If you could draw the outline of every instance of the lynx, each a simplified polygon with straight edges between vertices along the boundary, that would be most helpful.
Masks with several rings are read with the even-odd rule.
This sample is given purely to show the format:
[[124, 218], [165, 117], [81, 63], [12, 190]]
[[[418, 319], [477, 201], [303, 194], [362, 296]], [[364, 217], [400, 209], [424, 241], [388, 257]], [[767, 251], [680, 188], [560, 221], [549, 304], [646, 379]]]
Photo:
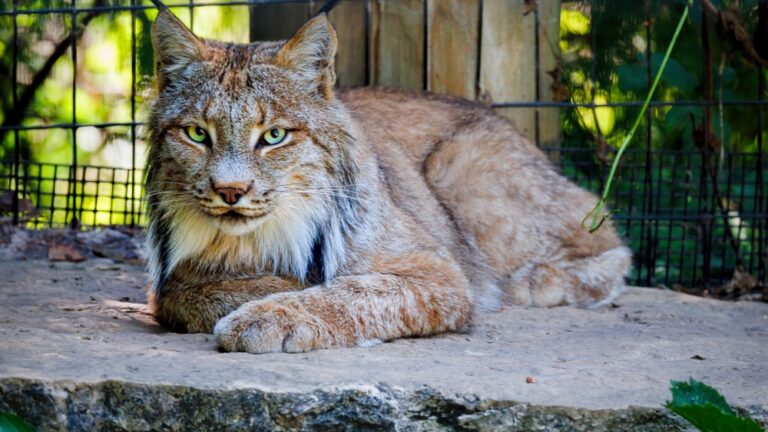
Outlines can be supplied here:
[[312, 18], [287, 42], [232, 44], [199, 39], [167, 10], [161, 10], [153, 26], [158, 88], [148, 121], [149, 152], [146, 185], [150, 215], [148, 246], [152, 284], [148, 298], [158, 322], [180, 332], [212, 332], [223, 351], [300, 352], [325, 348], [363, 346], [404, 337], [424, 336], [468, 329], [473, 313], [509, 305], [593, 307], [606, 303], [622, 291], [632, 256], [609, 223], [592, 234], [580, 224], [597, 198], [559, 175], [542, 152], [487, 107], [449, 97], [374, 88], [335, 90], [336, 35], [325, 14]]

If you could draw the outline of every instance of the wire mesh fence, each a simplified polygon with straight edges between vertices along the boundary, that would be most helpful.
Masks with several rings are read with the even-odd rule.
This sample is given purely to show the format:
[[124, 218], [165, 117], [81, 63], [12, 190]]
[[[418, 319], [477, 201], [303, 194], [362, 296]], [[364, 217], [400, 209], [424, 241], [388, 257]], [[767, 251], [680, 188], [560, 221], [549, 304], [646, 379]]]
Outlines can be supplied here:
[[12, 209], [16, 220], [33, 228], [61, 227], [70, 226], [74, 223], [76, 227], [91, 227], [113, 225], [144, 225], [145, 221], [140, 182], [142, 174], [140, 170], [96, 166], [41, 163], [25, 161], [18, 166], [6, 163], [0, 164], [0, 188], [6, 191], [18, 190], [20, 193], [15, 203], [11, 194], [5, 194], [3, 206]]
[[[148, 0], [23, 2], [0, 0], [0, 38], [9, 42], [3, 52], [6, 95], [0, 132], [0, 192], [0, 209], [7, 220], [34, 228], [120, 225], [143, 226], [146, 222], [142, 185], [144, 153], [142, 107], [150, 85], [151, 66], [147, 69], [148, 28], [154, 8]], [[749, 80], [753, 98], [742, 92], [716, 93], [700, 84], [687, 93], [655, 98], [643, 130], [621, 162], [618, 182], [612, 194], [612, 217], [636, 256], [631, 282], [638, 285], [689, 288], [721, 287], [736, 284], [746, 276], [748, 286], [766, 286], [768, 255], [768, 169], [765, 151], [765, 70], [759, 66], [738, 74], [733, 87]], [[546, 100], [538, 90], [532, 100], [495, 100], [489, 104], [501, 113], [533, 112], [536, 122], [530, 136], [572, 180], [595, 192], [601, 189], [615, 151], [601, 110], [612, 109], [617, 130], [639, 110], [642, 94], [638, 91], [602, 97], [600, 83], [606, 88], [615, 77], [604, 70], [635, 67], [620, 79], [646, 89], [655, 69], [654, 16], [658, 0], [637, 2], [643, 15], [631, 19], [645, 20], [645, 31], [629, 37], [639, 52], [637, 63], [614, 65], [617, 47], [600, 46], [599, 31], [607, 31], [614, 24], [617, 6], [608, 0], [563, 2], [563, 13], [576, 10], [591, 17], [591, 26], [584, 36], [590, 54], [568, 66], [565, 53], [557, 70], [550, 71], [555, 86], [582, 73], [591, 84], [560, 98]], [[123, 26], [129, 78], [122, 99], [106, 97], [98, 101], [109, 108], [107, 116], [97, 117], [84, 112], [84, 71], [78, 66], [92, 55], [81, 46], [81, 38], [89, 38], [87, 25], [105, 17]], [[193, 27], [213, 11], [249, 10], [277, 3], [320, 5], [308, 0], [167, 1], [174, 11], [189, 11], [188, 23]], [[58, 68], [69, 86], [66, 96], [48, 103], [59, 116], [29, 115], [30, 107]], [[372, 80], [368, 35], [374, 4], [401, 0], [346, 0], [365, 4], [360, 17], [366, 35], [363, 84], [380, 84]], [[56, 21], [62, 28], [43, 54], [30, 48], [35, 37], [30, 27]], [[549, 126], [540, 119], [552, 113], [563, 128], [556, 147], [541, 137]], [[660, 128], [674, 121], [685, 125], [676, 145], [665, 145], [673, 134]], [[54, 142], [55, 157], [37, 154], [29, 149], [37, 142]], [[694, 58], [703, 70], [718, 70], [711, 57], [702, 52]], [[91, 158], [93, 141], [99, 143], [98, 152], [111, 158]], [[700, 41], [699, 52], [709, 36], [703, 33], [688, 36]], [[724, 88], [724, 60], [720, 60], [719, 89]], [[722, 126], [723, 116], [735, 119], [731, 131]], [[423, 89], [431, 90], [424, 60]], [[728, 137], [750, 145], [728, 146]], [[422, 0], [417, 7], [429, 8], [433, 0]], [[542, 88], [541, 74], [536, 73], [536, 88]], [[537, 29], [540, 22], [535, 7], [533, 24]], [[534, 69], [542, 68], [538, 49]], [[475, 0], [482, 18], [483, 0]], [[747, 125], [735, 131], [739, 118]], [[706, 17], [696, 25], [706, 28]], [[590, 116], [596, 125], [587, 127]]]

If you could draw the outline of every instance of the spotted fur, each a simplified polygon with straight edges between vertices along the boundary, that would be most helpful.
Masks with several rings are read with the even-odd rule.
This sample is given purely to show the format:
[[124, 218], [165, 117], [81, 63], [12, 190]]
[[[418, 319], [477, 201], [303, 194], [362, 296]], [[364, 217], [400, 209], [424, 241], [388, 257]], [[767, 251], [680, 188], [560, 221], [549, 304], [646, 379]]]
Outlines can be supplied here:
[[[148, 123], [150, 145], [146, 186], [150, 219], [147, 245], [153, 282], [149, 297], [158, 321], [178, 331], [213, 332], [223, 349], [253, 352], [298, 351], [356, 345], [367, 346], [376, 341], [466, 329], [474, 309], [494, 309], [505, 303], [540, 306], [573, 305], [590, 306], [606, 302], [622, 289], [631, 257], [609, 223], [592, 235], [579, 224], [596, 198], [563, 178], [550, 165], [545, 156], [506, 122], [482, 106], [454, 99], [380, 89], [334, 90], [335, 32], [323, 13], [311, 20], [289, 41], [240, 45], [200, 40], [167, 10], [160, 12], [153, 28], [158, 90]], [[288, 130], [286, 141], [265, 146], [262, 135], [275, 127]], [[184, 131], [191, 125], [205, 129], [210, 139], [203, 144], [194, 142]], [[230, 197], [221, 190], [238, 192], [233, 205]]]

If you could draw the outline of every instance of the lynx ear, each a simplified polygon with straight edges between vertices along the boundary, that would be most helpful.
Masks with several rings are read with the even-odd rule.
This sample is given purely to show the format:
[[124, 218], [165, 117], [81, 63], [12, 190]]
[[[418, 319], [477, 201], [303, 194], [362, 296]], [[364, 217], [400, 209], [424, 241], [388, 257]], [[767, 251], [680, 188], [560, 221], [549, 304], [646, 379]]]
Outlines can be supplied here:
[[324, 13], [311, 19], [289, 40], [283, 46], [275, 57], [275, 64], [299, 73], [310, 87], [309, 91], [318, 92], [327, 99], [331, 98], [336, 77], [334, 69], [334, 62], [337, 46], [336, 32]]
[[207, 50], [205, 44], [192, 33], [181, 21], [168, 10], [164, 9], [160, 11], [152, 26], [152, 40], [156, 58], [157, 73], [160, 85], [164, 86], [174, 73], [194, 62], [205, 60], [207, 56]]

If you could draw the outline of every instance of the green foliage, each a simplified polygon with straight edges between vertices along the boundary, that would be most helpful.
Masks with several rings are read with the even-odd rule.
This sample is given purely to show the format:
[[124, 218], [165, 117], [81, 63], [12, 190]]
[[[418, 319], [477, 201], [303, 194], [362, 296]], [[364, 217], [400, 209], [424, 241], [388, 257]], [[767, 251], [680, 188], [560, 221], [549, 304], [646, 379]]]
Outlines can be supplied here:
[[[702, 169], [702, 158], [694, 138], [694, 128], [702, 126], [706, 107], [695, 104], [688, 105], [649, 107], [636, 132], [631, 145], [616, 173], [616, 183], [609, 201], [612, 213], [635, 216], [650, 214], [689, 218], [682, 222], [662, 219], [660, 223], [629, 221], [618, 225], [635, 251], [642, 244], [645, 250], [682, 252], [674, 255], [661, 255], [662, 261], [650, 262], [650, 257], [638, 256], [631, 278], [653, 284], [702, 279], [701, 266], [705, 258], [701, 239], [704, 228], [719, 234], [730, 229], [738, 239], [742, 257], [756, 260], [757, 239], [765, 235], [747, 215], [759, 212], [755, 194], [757, 178], [757, 159], [743, 154], [757, 152], [760, 110], [755, 106], [715, 104], [710, 107], [711, 127], [723, 150], [711, 158], [717, 169], [717, 180], [730, 221], [715, 216], [707, 228], [695, 220], [702, 211], [715, 212], [714, 183]], [[616, 150], [627, 137], [641, 108], [599, 106], [604, 101], [617, 103], [642, 100], [650, 88], [649, 76], [657, 72], [687, 0], [656, 0], [627, 2], [611, 0], [593, 0], [591, 9], [583, 7], [583, 2], [566, 0], [561, 4], [569, 12], [561, 17], [560, 47], [562, 52], [561, 75], [570, 95], [570, 102], [582, 103], [594, 101], [598, 109], [581, 108], [561, 110], [561, 147], [583, 149], [579, 152], [563, 153], [560, 161], [563, 171], [582, 185], [593, 190], [602, 189], [611, 164], [616, 158]], [[696, 0], [691, 9], [653, 99], [667, 102], [704, 100], [704, 57], [701, 2]], [[726, 101], [751, 100], [768, 96], [758, 94], [758, 72], [768, 79], [768, 71], [757, 69], [746, 61], [740, 51], [718, 33], [714, 22], [709, 22], [712, 63], [712, 98]], [[707, 244], [711, 278], [730, 279], [735, 265], [735, 255], [726, 240]], [[757, 22], [755, 15], [757, 0], [727, 1], [712, 0], [717, 7], [736, 7], [747, 32], [753, 36]], [[590, 32], [584, 33], [576, 24], [588, 23]], [[768, 142], [768, 134], [763, 130], [762, 142]], [[645, 158], [646, 149], [651, 151], [649, 159]], [[671, 151], [687, 152], [674, 156]], [[644, 21], [649, 12], [652, 20]]]
[[[612, 0], [593, 0], [591, 11], [581, 8], [582, 2], [564, 0], [561, 21], [562, 76], [564, 84], [570, 92], [572, 102], [589, 102], [594, 89], [596, 103], [601, 103], [600, 96], [606, 95], [609, 102], [639, 101], [647, 94], [650, 85], [646, 49], [650, 48], [650, 75], [656, 74], [686, 2], [662, 0], [619, 2]], [[704, 51], [701, 33], [701, 2], [695, 1], [679, 39], [678, 47], [670, 58], [654, 99], [658, 101], [697, 101], [703, 99], [704, 79]], [[717, 33], [715, 23], [710, 24], [710, 37], [712, 61], [713, 97], [725, 100], [752, 100], [758, 98], [758, 69], [746, 61], [728, 40]], [[691, 122], [701, 123], [705, 112], [701, 106], [651, 107], [652, 135], [650, 144], [654, 150], [673, 149], [695, 150], [691, 135]], [[759, 131], [757, 107], [751, 106], [726, 106], [711, 107], [716, 134], [727, 151], [752, 152], [756, 150]], [[596, 130], [587, 118], [592, 115], [588, 110], [562, 110], [563, 132], [562, 147], [594, 147]], [[602, 131], [608, 144], [617, 148], [631, 125], [636, 110], [604, 107], [615, 112], [615, 124], [612, 130]], [[757, 0], [744, 0], [737, 3], [713, 0], [717, 7], [736, 6], [748, 33], [754, 34], [756, 22], [754, 18]], [[584, 166], [584, 172], [594, 170], [600, 162], [595, 156], [592, 163]], [[648, 23], [643, 19], [649, 11], [653, 19]], [[586, 22], [590, 30], [585, 33], [582, 28]], [[768, 71], [762, 70], [763, 75], [768, 77]], [[764, 133], [764, 140], [768, 140], [768, 134]]]
[[703, 432], [762, 432], [763, 430], [757, 422], [750, 418], [736, 415], [723, 396], [715, 389], [691, 378], [688, 382], [671, 381], [671, 390], [673, 399], [665, 404], [667, 408], [684, 418]]
[[[616, 70], [618, 77], [619, 87], [622, 91], [635, 94], [642, 94], [647, 92], [648, 84], [645, 76], [646, 72], [646, 67], [644, 58], [638, 55], [635, 62], [622, 64]], [[661, 83], [665, 84], [668, 88], [674, 89], [677, 93], [685, 95], [691, 94], [696, 88], [696, 77], [675, 60], [671, 58], [666, 66], [665, 70], [661, 78]], [[651, 73], [655, 76], [658, 72], [664, 56], [662, 53], [653, 53], [651, 56]]]
[[6, 412], [0, 412], [0, 432], [36, 432], [36, 429], [30, 424], [18, 416], [12, 413]]
[[591, 217], [590, 231], [596, 231], [603, 222], [601, 219], [602, 214], [602, 210], [608, 198], [612, 187], [615, 174], [623, 154], [625, 152], [642, 120], [644, 114], [662, 77], [672, 51], [677, 42], [678, 37], [687, 17], [692, 0], [690, 0], [684, 9], [679, 22], [666, 51], [657, 69], [653, 83], [646, 96], [645, 101], [632, 126], [619, 147], [617, 154], [613, 162], [600, 199], [590, 214], [584, 219]]

